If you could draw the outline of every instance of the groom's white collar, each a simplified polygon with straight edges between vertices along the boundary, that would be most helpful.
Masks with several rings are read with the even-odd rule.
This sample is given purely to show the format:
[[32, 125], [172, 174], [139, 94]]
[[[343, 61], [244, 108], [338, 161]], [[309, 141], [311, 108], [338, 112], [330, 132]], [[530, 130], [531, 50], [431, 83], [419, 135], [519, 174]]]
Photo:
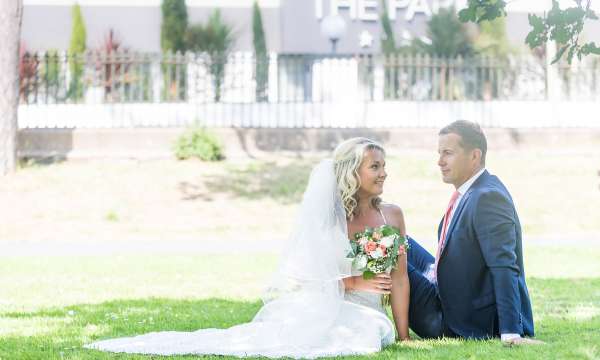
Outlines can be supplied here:
[[473, 176], [458, 188], [457, 190], [460, 194], [461, 197], [465, 194], [472, 185], [483, 173], [483, 172], [487, 169], [483, 168], [479, 171]]

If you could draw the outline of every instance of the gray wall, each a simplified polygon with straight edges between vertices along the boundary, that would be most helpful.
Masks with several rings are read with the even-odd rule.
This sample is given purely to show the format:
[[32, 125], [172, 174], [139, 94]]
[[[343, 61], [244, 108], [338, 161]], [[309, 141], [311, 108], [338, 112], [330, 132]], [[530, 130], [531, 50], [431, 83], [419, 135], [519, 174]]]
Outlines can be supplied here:
[[[287, 0], [281, 10], [282, 27], [283, 31], [282, 46], [283, 52], [294, 53], [302, 53], [306, 52], [317, 53], [327, 53], [331, 51], [331, 45], [328, 39], [321, 35], [320, 28], [321, 21], [317, 19], [314, 1], [298, 0]], [[346, 21], [347, 31], [344, 37], [339, 40], [337, 47], [339, 53], [366, 53], [379, 52], [380, 47], [381, 27], [379, 21], [367, 21], [351, 18], [348, 9], [339, 9], [339, 15]], [[392, 24], [395, 30], [396, 42], [400, 41], [400, 36], [403, 30], [407, 30], [415, 36], [423, 36], [425, 32], [427, 17], [423, 14], [416, 14], [413, 20], [408, 23], [404, 18], [404, 10], [398, 10], [396, 19]], [[359, 45], [359, 37], [362, 30], [367, 30], [373, 37], [373, 47], [361, 49]], [[329, 12], [329, 0], [323, 0], [323, 15], [327, 16]]]
[[[160, 52], [160, 31], [161, 15], [160, 6], [82, 6], [82, 11], [87, 29], [87, 46], [91, 49], [100, 47], [110, 28], [114, 29], [123, 46], [135, 51], [152, 52]], [[332, 49], [329, 41], [320, 33], [320, 20], [316, 17], [315, 0], [281, 0], [281, 8], [262, 8], [263, 20], [269, 51], [289, 53], [328, 53]], [[71, 32], [71, 6], [26, 5], [24, 11], [22, 37], [28, 49], [34, 50], [57, 49], [68, 49]], [[380, 21], [367, 21], [350, 18], [348, 9], [340, 9], [340, 15], [346, 20], [347, 32], [338, 44], [338, 52], [343, 53], [362, 53], [379, 52], [381, 33]], [[252, 8], [223, 8], [222, 14], [226, 22], [232, 25], [237, 37], [234, 50], [252, 51]], [[425, 35], [427, 16], [418, 12], [410, 22], [404, 19], [406, 9], [399, 9], [393, 24], [397, 41], [401, 40], [401, 35], [405, 30], [417, 37]], [[507, 20], [508, 37], [516, 45], [522, 45], [529, 30], [529, 26], [526, 13], [509, 13]], [[188, 7], [189, 23], [205, 22], [215, 8], [208, 7]], [[586, 23], [584, 39], [600, 42], [600, 21]], [[364, 30], [368, 30], [373, 37], [373, 47], [361, 49], [359, 45], [359, 35]], [[329, 14], [329, 0], [322, 0], [325, 16]], [[428, 0], [430, 4], [438, 0]]]
[[[115, 7], [93, 6], [82, 6], [82, 12], [87, 32], [87, 47], [91, 49], [100, 47], [110, 28], [114, 29], [117, 37], [122, 41], [124, 47], [128, 47], [132, 50], [149, 51], [160, 51], [160, 9], [156, 7]], [[57, 49], [61, 50], [68, 49], [71, 35], [72, 22], [70, 6], [24, 6], [22, 36], [28, 48], [34, 50]]]
[[[89, 49], [99, 48], [111, 28], [115, 30], [116, 35], [122, 42], [124, 47], [135, 51], [150, 52], [160, 52], [160, 35], [161, 11], [159, 6], [135, 7], [81, 6], [87, 33], [87, 45]], [[68, 49], [70, 40], [72, 23], [70, 6], [35, 6], [31, 5], [24, 8], [22, 33], [22, 37], [28, 49], [39, 51], [49, 49]], [[252, 8], [248, 9], [231, 9], [221, 10], [225, 22], [233, 26], [237, 39], [235, 45], [235, 50], [248, 51], [252, 50]], [[280, 10], [272, 8], [262, 9], [263, 23], [266, 33], [268, 50], [276, 52], [280, 51], [280, 26], [279, 22]], [[206, 21], [214, 9], [209, 8], [189, 7], [188, 12], [188, 20], [190, 24]]]

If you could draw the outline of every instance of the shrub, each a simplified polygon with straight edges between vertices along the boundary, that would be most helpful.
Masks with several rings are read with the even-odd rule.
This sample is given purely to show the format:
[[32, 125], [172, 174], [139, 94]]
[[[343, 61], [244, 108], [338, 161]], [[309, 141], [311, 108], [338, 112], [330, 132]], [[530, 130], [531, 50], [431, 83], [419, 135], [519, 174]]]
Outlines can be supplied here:
[[61, 58], [58, 50], [54, 49], [49, 49], [45, 54], [42, 60], [43, 62], [40, 75], [45, 83], [50, 87], [56, 87], [60, 86], [61, 82], [61, 71], [62, 73], [61, 64]]
[[183, 160], [188, 159], [192, 157], [196, 157], [204, 161], [216, 161], [224, 159], [224, 151], [223, 146], [217, 137], [204, 129], [195, 129], [184, 134], [179, 137], [175, 144], [175, 155], [178, 159]]
[[35, 84], [38, 74], [39, 59], [37, 55], [27, 50], [25, 44], [22, 42], [20, 46], [19, 55], [19, 66], [18, 70], [19, 74], [19, 92], [20, 100], [25, 103], [29, 103], [29, 94], [35, 91], [36, 84]]

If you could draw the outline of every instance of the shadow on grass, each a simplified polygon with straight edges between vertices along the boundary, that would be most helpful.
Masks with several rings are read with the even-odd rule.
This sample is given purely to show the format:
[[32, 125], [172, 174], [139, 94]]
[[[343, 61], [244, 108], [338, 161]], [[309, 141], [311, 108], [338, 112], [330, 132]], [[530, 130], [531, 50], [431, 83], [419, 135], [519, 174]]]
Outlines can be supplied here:
[[[118, 300], [95, 304], [76, 305], [24, 313], [0, 313], [0, 319], [14, 323], [39, 324], [35, 329], [29, 329], [21, 326], [22, 334], [0, 335], [0, 359], [165, 359], [159, 356], [112, 354], [83, 349], [82, 345], [96, 340], [137, 335], [155, 331], [192, 331], [204, 328], [225, 328], [250, 321], [262, 305], [260, 301], [234, 301], [221, 299], [187, 300], [152, 298], [135, 300]], [[582, 359], [600, 359], [600, 301], [598, 294], [600, 279], [530, 279], [530, 288], [533, 294], [537, 338], [546, 341], [545, 345], [506, 348], [497, 340], [478, 341], [457, 339], [423, 340], [395, 344], [374, 355], [349, 357], [359, 358], [428, 359], [434, 358], [487, 359], [577, 358]], [[573, 309], [588, 308], [588, 314], [575, 314]], [[199, 358], [194, 356], [177, 356], [168, 358], [181, 359]], [[208, 356], [202, 358], [223, 359], [219, 356]]]
[[296, 203], [300, 200], [308, 180], [313, 163], [305, 160], [285, 165], [279, 165], [274, 162], [264, 162], [256, 163], [242, 167], [229, 169], [225, 175], [214, 175], [205, 177], [202, 181], [206, 190], [202, 192], [202, 186], [188, 182], [179, 184], [179, 189], [184, 200], [211, 200], [211, 194], [218, 193], [227, 193], [239, 198], [255, 200], [268, 198], [284, 204]]

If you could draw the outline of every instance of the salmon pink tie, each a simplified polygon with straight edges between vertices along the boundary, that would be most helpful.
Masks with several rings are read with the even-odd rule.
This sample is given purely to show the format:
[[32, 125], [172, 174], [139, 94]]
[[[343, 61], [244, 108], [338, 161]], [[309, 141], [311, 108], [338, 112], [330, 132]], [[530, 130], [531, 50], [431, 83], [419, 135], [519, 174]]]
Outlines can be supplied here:
[[443, 220], [443, 224], [442, 229], [438, 243], [438, 247], [435, 260], [435, 273], [437, 279], [437, 268], [440, 255], [445, 243], [446, 234], [449, 220], [451, 216], [453, 207], [457, 199], [460, 194], [458, 191], [455, 191], [452, 196], [449, 203], [445, 214]]

